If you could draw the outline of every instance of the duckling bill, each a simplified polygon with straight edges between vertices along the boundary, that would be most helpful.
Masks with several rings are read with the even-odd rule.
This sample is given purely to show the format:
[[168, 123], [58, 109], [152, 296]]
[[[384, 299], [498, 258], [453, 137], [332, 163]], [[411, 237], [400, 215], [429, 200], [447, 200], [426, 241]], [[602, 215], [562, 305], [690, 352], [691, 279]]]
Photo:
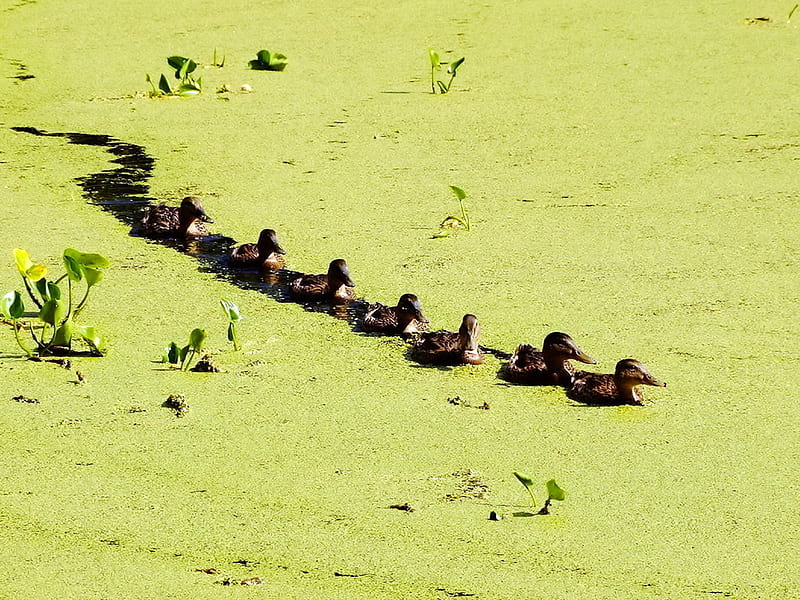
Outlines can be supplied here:
[[525, 385], [555, 385], [567, 387], [572, 386], [575, 370], [569, 360], [576, 360], [588, 364], [596, 364], [595, 360], [582, 351], [568, 334], [557, 332], [552, 332], [545, 337], [541, 351], [528, 344], [520, 344], [501, 373], [502, 378], [513, 383]]
[[355, 299], [354, 288], [355, 284], [350, 277], [349, 269], [344, 259], [336, 259], [330, 263], [327, 274], [315, 275], [304, 275], [291, 282], [289, 286], [289, 292], [296, 301], [327, 301], [337, 303], [345, 303]]
[[279, 244], [276, 232], [272, 229], [265, 229], [260, 232], [258, 243], [249, 243], [241, 245], [231, 251], [230, 258], [230, 265], [236, 267], [254, 267], [275, 270], [281, 269], [284, 265], [284, 256], [286, 252]]
[[209, 233], [204, 224], [214, 222], [206, 213], [199, 198], [193, 197], [187, 197], [182, 200], [180, 207], [174, 207], [161, 204], [150, 207], [147, 213], [140, 222], [139, 233], [144, 236], [154, 238], [166, 238], [173, 237], [187, 239], [207, 236]]
[[483, 360], [483, 355], [478, 345], [478, 340], [480, 333], [480, 328], [477, 318], [471, 314], [465, 314], [458, 332], [440, 331], [423, 333], [416, 339], [412, 341], [411, 354], [412, 358], [418, 362], [425, 364], [458, 365], [463, 364], [481, 364]]
[[655, 379], [642, 363], [634, 359], [624, 359], [617, 363], [614, 374], [577, 373], [571, 388], [567, 390], [567, 397], [582, 403], [598, 405], [619, 405], [624, 404], [641, 405], [645, 403], [641, 393], [636, 389], [636, 385], [645, 385], [666, 387], [666, 383]]
[[421, 305], [416, 295], [412, 294], [403, 294], [400, 298], [397, 305], [392, 307], [377, 303], [369, 305], [362, 324], [364, 331], [391, 334], [398, 334], [409, 335], [424, 330], [428, 320], [422, 312]]

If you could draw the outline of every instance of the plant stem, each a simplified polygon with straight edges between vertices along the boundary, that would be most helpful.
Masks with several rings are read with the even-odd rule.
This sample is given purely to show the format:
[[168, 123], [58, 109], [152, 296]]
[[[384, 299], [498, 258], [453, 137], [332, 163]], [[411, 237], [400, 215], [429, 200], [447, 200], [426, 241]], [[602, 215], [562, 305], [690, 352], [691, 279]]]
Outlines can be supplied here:
[[26, 346], [22, 343], [19, 337], [19, 333], [16, 319], [12, 321], [16, 340], [18, 344], [25, 352], [29, 358], [33, 356], [33, 352]]
[[23, 280], [27, 291], [30, 297], [35, 304], [40, 310], [42, 307], [42, 305], [34, 295], [30, 287], [28, 279], [24, 277]]
[[791, 10], [787, 18], [787, 22], [788, 24], [791, 20], [794, 13], [800, 5], [800, 4], [795, 4], [793, 8]]
[[551, 499], [547, 498], [543, 507], [538, 512], [538, 514], [542, 515], [546, 515], [550, 514], [549, 509], [549, 508], [551, 504]]
[[435, 76], [436, 66], [432, 64], [431, 71], [431, 83], [432, 93], [436, 95], [435, 80]]
[[88, 298], [89, 292], [91, 288], [88, 285], [85, 293], [84, 296], [77, 306], [74, 311], [74, 317], [77, 317], [84, 307], [86, 302]]

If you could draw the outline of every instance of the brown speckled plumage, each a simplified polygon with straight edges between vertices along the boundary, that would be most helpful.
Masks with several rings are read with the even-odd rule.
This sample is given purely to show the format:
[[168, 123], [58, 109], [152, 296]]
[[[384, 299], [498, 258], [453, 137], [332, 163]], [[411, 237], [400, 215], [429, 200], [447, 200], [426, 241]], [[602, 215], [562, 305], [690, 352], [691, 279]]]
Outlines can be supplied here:
[[595, 364], [594, 360], [583, 352], [569, 335], [558, 332], [552, 332], [546, 337], [541, 351], [528, 344], [522, 344], [518, 346], [514, 354], [501, 372], [502, 378], [513, 383], [525, 385], [557, 385], [569, 387], [572, 383], [575, 370], [569, 361], [574, 359], [587, 364]]
[[418, 298], [413, 294], [405, 294], [399, 298], [397, 306], [388, 306], [378, 303], [370, 304], [362, 324], [364, 331], [391, 334], [409, 334], [424, 330], [428, 320], [423, 314]]
[[236, 267], [255, 267], [265, 269], [278, 270], [284, 266], [284, 260], [283, 256], [285, 252], [278, 242], [276, 232], [271, 229], [264, 229], [261, 232], [257, 243], [249, 243], [241, 245], [231, 251], [230, 258], [230, 265]]
[[325, 301], [339, 303], [346, 303], [356, 298], [353, 290], [354, 284], [350, 277], [346, 262], [342, 259], [338, 259], [331, 262], [327, 274], [315, 275], [304, 275], [291, 282], [289, 286], [289, 292], [296, 301]]
[[480, 331], [477, 319], [474, 315], [468, 314], [463, 317], [461, 326], [458, 333], [442, 331], [423, 333], [412, 342], [411, 355], [413, 359], [420, 363], [449, 365], [470, 364], [481, 364], [483, 360], [483, 355], [478, 346], [478, 339]]
[[162, 238], [175, 237], [187, 239], [201, 237], [209, 234], [203, 222], [214, 222], [206, 213], [199, 199], [194, 197], [185, 197], [179, 207], [168, 206], [163, 204], [150, 207], [147, 213], [140, 222], [139, 233], [144, 236], [154, 238]]
[[582, 403], [598, 405], [616, 405], [625, 404], [642, 405], [644, 401], [643, 397], [636, 389], [636, 385], [647, 385], [665, 387], [666, 383], [654, 379], [644, 366], [639, 362], [633, 359], [625, 359], [618, 362], [614, 374], [602, 374], [582, 372], [576, 373], [572, 387], [567, 390], [568, 397]]

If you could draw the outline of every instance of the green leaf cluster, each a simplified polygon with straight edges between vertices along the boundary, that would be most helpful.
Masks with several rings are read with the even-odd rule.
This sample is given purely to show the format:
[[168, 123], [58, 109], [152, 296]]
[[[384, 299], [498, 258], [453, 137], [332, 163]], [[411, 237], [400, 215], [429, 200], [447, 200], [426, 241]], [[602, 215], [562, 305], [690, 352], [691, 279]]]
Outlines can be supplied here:
[[250, 60], [248, 64], [251, 69], [256, 70], [278, 71], [279, 72], [284, 70], [288, 64], [288, 60], [287, 56], [281, 53], [271, 53], [267, 50], [263, 49], [256, 53], [256, 59]]
[[201, 93], [202, 89], [202, 77], [195, 79], [193, 75], [198, 66], [196, 62], [191, 59], [180, 56], [171, 56], [166, 59], [168, 64], [173, 70], [175, 79], [179, 80], [175, 88], [171, 86], [167, 77], [162, 73], [159, 79], [157, 86], [149, 74], [146, 75], [146, 81], [150, 84], [152, 89], [150, 93], [150, 97], [169, 96], [177, 96], [186, 97], [195, 96]]
[[456, 77], [459, 67], [466, 61], [464, 56], [448, 64], [445, 71], [450, 77], [446, 83], [436, 77], [442, 70], [442, 63], [439, 54], [431, 48], [428, 51], [431, 68], [431, 89], [433, 94], [437, 94], [437, 87], [439, 94], [445, 94], [449, 92], [454, 79]]
[[241, 349], [240, 348], [238, 333], [238, 324], [242, 319], [240, 311], [236, 304], [225, 299], [221, 299], [220, 303], [225, 314], [229, 321], [227, 334], [228, 340], [233, 343], [235, 352]]
[[185, 371], [189, 369], [195, 357], [203, 348], [208, 335], [204, 329], [196, 328], [191, 331], [188, 344], [180, 348], [175, 341], [171, 342], [165, 349], [165, 352], [162, 358], [162, 362], [172, 364], [179, 366], [181, 370]]
[[[93, 327], [76, 325], [75, 320], [87, 304], [91, 289], [104, 278], [104, 271], [109, 265], [109, 261], [98, 253], [84, 253], [72, 248], [66, 248], [62, 256], [65, 273], [53, 282], [47, 279], [48, 268], [44, 265], [33, 263], [27, 251], [18, 248], [13, 251], [16, 264], [29, 298], [39, 310], [30, 316], [37, 318], [40, 324], [30, 320], [22, 320], [26, 315], [23, 297], [18, 291], [8, 292], [0, 302], [0, 312], [7, 319], [12, 321], [17, 342], [29, 357], [71, 352], [75, 336], [83, 340], [93, 354], [101, 356], [105, 349], [105, 341]], [[29, 330], [34, 346], [30, 348], [19, 336], [20, 330]], [[81, 301], [74, 303], [75, 293], [82, 281], [85, 287]]]
[[[544, 508], [539, 512], [542, 514], [547, 514], [547, 509], [553, 500], [562, 501], [566, 498], [566, 492], [556, 484], [555, 479], [549, 479], [546, 483], [547, 497]], [[532, 478], [524, 473], [514, 472], [514, 476], [523, 484], [531, 499], [532, 506], [537, 506], [533, 491], [534, 483]]]

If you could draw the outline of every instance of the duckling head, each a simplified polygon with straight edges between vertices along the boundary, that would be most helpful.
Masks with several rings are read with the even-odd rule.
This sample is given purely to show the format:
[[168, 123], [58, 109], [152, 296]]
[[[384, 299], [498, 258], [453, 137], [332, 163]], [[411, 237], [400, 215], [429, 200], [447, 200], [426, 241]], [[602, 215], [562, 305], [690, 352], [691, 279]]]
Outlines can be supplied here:
[[478, 364], [483, 361], [478, 345], [478, 340], [480, 333], [480, 327], [476, 316], [471, 314], [466, 314], [463, 318], [458, 334], [459, 342], [459, 347], [463, 354], [465, 362], [472, 364]]
[[423, 323], [428, 323], [429, 321], [424, 315], [422, 311], [420, 302], [416, 295], [412, 294], [403, 294], [399, 300], [397, 306], [401, 313], [409, 315], [414, 319]]
[[551, 332], [544, 340], [542, 350], [542, 356], [547, 368], [553, 379], [553, 383], [557, 385], [571, 385], [573, 378], [573, 373], [568, 364], [568, 360], [576, 360], [588, 364], [596, 364], [595, 360], [583, 352], [569, 335], [561, 332]]
[[350, 287], [355, 287], [355, 284], [350, 277], [349, 269], [344, 259], [337, 259], [330, 262], [327, 276], [329, 284], [332, 289], [337, 289], [343, 285]]
[[179, 209], [179, 218], [181, 223], [190, 223], [196, 219], [208, 223], [214, 223], [213, 219], [209, 217], [205, 211], [199, 198], [190, 196], [183, 199]]
[[273, 229], [263, 229], [260, 234], [257, 245], [260, 257], [267, 257], [272, 253], [284, 255], [286, 254], [285, 250], [279, 244], [276, 233]]
[[643, 364], [634, 359], [624, 359], [617, 363], [615, 371], [615, 381], [619, 389], [630, 389], [637, 385], [648, 385], [653, 386], [666, 387], [666, 383], [655, 379], [649, 372]]

